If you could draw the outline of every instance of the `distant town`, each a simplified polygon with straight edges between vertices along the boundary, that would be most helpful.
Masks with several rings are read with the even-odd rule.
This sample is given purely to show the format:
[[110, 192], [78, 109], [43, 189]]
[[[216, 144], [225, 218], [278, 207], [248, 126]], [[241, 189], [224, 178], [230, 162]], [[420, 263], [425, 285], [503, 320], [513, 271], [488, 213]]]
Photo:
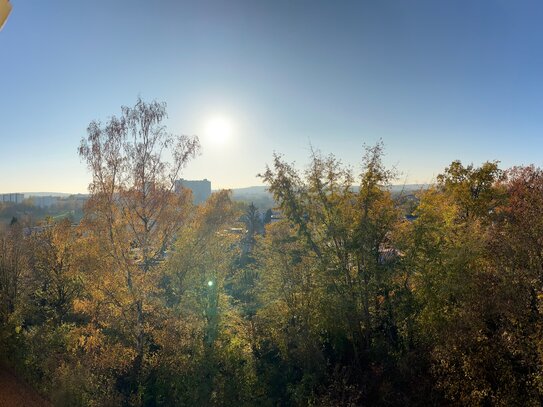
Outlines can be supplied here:
[[[83, 215], [83, 207], [89, 196], [88, 194], [70, 194], [59, 192], [14, 192], [0, 194], [0, 224], [7, 224], [15, 218], [24, 220], [28, 223], [33, 224], [44, 218], [49, 217], [56, 219], [67, 217], [71, 218], [74, 223], [78, 223]], [[274, 200], [265, 187], [257, 186], [232, 190], [232, 200], [240, 202], [253, 203], [263, 212], [268, 209], [274, 207]], [[198, 205], [206, 201], [213, 192], [211, 181], [207, 179], [199, 180], [178, 179], [174, 186], [176, 192], [186, 189], [191, 191], [194, 204]]]
[[[65, 218], [70, 218], [73, 223], [79, 223], [83, 216], [83, 207], [89, 196], [88, 194], [71, 194], [59, 192], [29, 192], [21, 193], [0, 193], [0, 225], [7, 225], [14, 219], [22, 220], [26, 225], [33, 225], [48, 217], [54, 220]], [[263, 214], [268, 210], [272, 211], [274, 217], [280, 217], [274, 209], [276, 205], [266, 186], [252, 186], [248, 187], [231, 189], [231, 196], [233, 201], [248, 204], [253, 204]], [[198, 205], [206, 201], [214, 191], [210, 180], [206, 179], [200, 180], [194, 180], [178, 179], [174, 186], [176, 192], [180, 192], [183, 188], [191, 191], [194, 204]], [[428, 184], [408, 184], [390, 186], [393, 196], [400, 200], [408, 213], [417, 200], [415, 192], [428, 188]]]
[[[90, 195], [86, 194], [71, 194], [59, 192], [15, 192], [0, 194], [0, 225], [7, 225], [15, 219], [20, 220], [28, 226], [33, 226], [47, 218], [54, 220], [69, 218], [75, 224], [79, 223], [83, 216], [83, 208]], [[268, 210], [272, 215], [272, 219], [281, 217], [276, 209], [276, 204], [266, 186], [252, 186], [243, 188], [235, 188], [230, 190], [233, 201], [248, 205], [253, 204], [263, 216]], [[200, 180], [193, 180], [179, 179], [174, 184], [175, 192], [179, 193], [183, 189], [191, 190], [194, 205], [199, 205], [206, 201], [214, 191], [210, 180], [206, 179]], [[392, 185], [390, 189], [393, 195], [405, 209], [406, 217], [410, 217], [411, 208], [417, 203], [416, 192], [427, 188], [428, 184], [408, 184], [404, 185]]]

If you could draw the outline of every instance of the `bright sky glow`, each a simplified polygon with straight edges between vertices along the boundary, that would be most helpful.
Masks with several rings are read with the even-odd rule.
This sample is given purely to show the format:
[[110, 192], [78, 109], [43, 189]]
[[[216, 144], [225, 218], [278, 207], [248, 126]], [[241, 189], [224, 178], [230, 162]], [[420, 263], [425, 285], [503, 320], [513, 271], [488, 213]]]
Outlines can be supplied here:
[[206, 125], [205, 134], [206, 139], [212, 144], [219, 146], [221, 146], [228, 142], [232, 136], [232, 132], [233, 130], [231, 121], [227, 118], [220, 116], [216, 116], [211, 118], [210, 118]]
[[[213, 188], [241, 187], [262, 184], [256, 175], [262, 172], [275, 151], [302, 166], [308, 161], [310, 144], [326, 153], [334, 153], [358, 173], [363, 144], [373, 144], [382, 137], [386, 150], [385, 164], [396, 166], [404, 175], [398, 182], [429, 182], [455, 158], [466, 163], [497, 159], [506, 167], [515, 164], [543, 165], [543, 80], [543, 3], [535, 0], [376, 1], [280, 0], [275, 1], [207, 0], [194, 2], [176, 1], [120, 0], [105, 2], [62, 0], [53, 1], [12, 1], [13, 9], [0, 35], [0, 143], [3, 153], [0, 163], [0, 192], [50, 191], [85, 192], [91, 177], [77, 155], [77, 147], [91, 119], [106, 121], [112, 114], [119, 114], [121, 105], [133, 105], [138, 95], [147, 100], [165, 101], [168, 105], [168, 131], [178, 134], [198, 135], [202, 141], [203, 153], [187, 166], [182, 178], [211, 180]], [[220, 123], [210, 140], [205, 131], [217, 114], [230, 124]]]

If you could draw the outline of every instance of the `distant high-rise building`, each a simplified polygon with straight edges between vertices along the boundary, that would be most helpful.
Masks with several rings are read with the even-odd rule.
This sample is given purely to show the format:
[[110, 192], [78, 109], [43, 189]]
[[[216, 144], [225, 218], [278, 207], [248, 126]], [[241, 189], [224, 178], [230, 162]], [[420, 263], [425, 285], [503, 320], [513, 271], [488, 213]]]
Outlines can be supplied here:
[[32, 198], [34, 205], [40, 207], [40, 208], [49, 207], [58, 203], [60, 199], [58, 196], [33, 196]]
[[176, 181], [175, 186], [175, 191], [178, 192], [183, 188], [190, 189], [193, 195], [193, 201], [195, 204], [199, 204], [207, 200], [211, 194], [211, 183], [208, 179], [200, 180], [187, 180], [181, 179]]
[[22, 203], [24, 199], [24, 194], [20, 193], [8, 193], [4, 194], [0, 194], [0, 202], [20, 203]]

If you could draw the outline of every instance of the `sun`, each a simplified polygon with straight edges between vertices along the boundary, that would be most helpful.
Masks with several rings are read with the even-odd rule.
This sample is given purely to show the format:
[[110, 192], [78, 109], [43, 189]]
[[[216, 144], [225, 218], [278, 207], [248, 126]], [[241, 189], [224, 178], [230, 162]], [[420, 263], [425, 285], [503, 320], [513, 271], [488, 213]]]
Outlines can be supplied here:
[[205, 137], [214, 144], [219, 145], [223, 145], [231, 138], [232, 134], [232, 125], [231, 121], [227, 118], [222, 116], [217, 116], [210, 118], [206, 125], [205, 130]]

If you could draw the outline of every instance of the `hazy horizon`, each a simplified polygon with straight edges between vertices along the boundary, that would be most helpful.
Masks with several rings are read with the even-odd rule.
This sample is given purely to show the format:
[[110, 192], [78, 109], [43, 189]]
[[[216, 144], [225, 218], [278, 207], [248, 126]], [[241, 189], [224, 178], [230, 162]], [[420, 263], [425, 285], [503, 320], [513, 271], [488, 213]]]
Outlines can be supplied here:
[[[55, 196], [67, 196], [80, 194], [84, 195], [88, 195], [90, 193], [88, 191], [82, 192], [75, 192], [53, 191], [0, 191], [0, 194], [19, 193], [24, 194], [25, 196], [29, 195], [34, 196], [50, 195]], [[265, 185], [256, 185], [236, 187], [215, 188], [211, 179], [211, 181], [212, 192], [216, 192], [223, 189], [236, 191], [252, 189], [254, 188], [263, 189], [268, 187]], [[427, 183], [415, 183], [411, 184], [401, 183], [394, 183], [390, 186], [396, 188], [407, 187], [417, 187], [421, 186], [430, 185]]]

